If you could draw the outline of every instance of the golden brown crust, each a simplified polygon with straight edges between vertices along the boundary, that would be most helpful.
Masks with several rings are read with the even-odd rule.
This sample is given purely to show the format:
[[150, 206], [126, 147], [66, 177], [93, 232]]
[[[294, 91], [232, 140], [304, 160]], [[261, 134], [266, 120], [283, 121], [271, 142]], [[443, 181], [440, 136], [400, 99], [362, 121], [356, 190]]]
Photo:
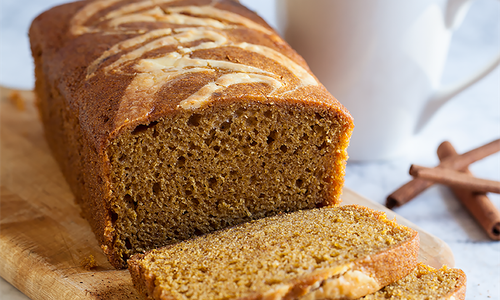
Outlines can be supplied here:
[[[417, 264], [417, 260], [420, 243], [418, 232], [412, 230], [412, 237], [403, 245], [401, 247], [388, 249], [378, 254], [376, 260], [372, 257], [361, 260], [356, 263], [356, 268], [367, 270], [377, 279], [381, 286], [385, 286], [392, 282], [396, 281], [410, 273]], [[374, 213], [379, 219], [387, 220], [385, 213], [375, 211]], [[400, 266], [395, 269], [390, 269], [386, 267], [387, 265]], [[370, 209], [358, 206], [361, 209], [372, 211]], [[394, 226], [400, 226], [395, 223], [395, 221], [389, 221], [394, 222]]]
[[[124, 103], [123, 93], [134, 77], [125, 72], [115, 72], [106, 75], [103, 69], [117, 60], [120, 56], [115, 55], [106, 60], [96, 71], [95, 76], [87, 77], [87, 67], [97, 60], [106, 50], [137, 35], [129, 33], [131, 29], [118, 31], [112, 30], [99, 23], [95, 24], [96, 28], [89, 26], [96, 31], [79, 35], [72, 34], [68, 28], [74, 14], [80, 10], [84, 4], [94, 1], [87, 1], [68, 4], [54, 8], [35, 19], [30, 32], [31, 38], [42, 44], [44, 59], [44, 74], [48, 75], [50, 83], [58, 82], [57, 86], [63, 87], [61, 94], [80, 119], [82, 128], [86, 136], [94, 143], [96, 150], [100, 150], [109, 143], [110, 138], [118, 133], [122, 127], [133, 128], [139, 124], [148, 123], [175, 110], [182, 97], [178, 97], [181, 90], [174, 88], [167, 90], [163, 89], [162, 97], [149, 104], [153, 112], [146, 115], [141, 115], [138, 119], [126, 124], [121, 122], [119, 112]], [[254, 31], [243, 26], [223, 31], [233, 44], [245, 43], [263, 46], [283, 54], [309, 72], [307, 65], [262, 19], [233, 1], [217, 1], [214, 7], [224, 10], [226, 9], [245, 16], [269, 30], [270, 34]], [[316, 87], [300, 89], [284, 97], [267, 96], [270, 102], [292, 101], [330, 107], [342, 113], [347, 120], [352, 119], [343, 106], [330, 95], [321, 84]], [[278, 64], [269, 64], [265, 55], [242, 50], [240, 59], [248, 58], [248, 61], [256, 66], [264, 65], [271, 71], [277, 72], [285, 79], [293, 80], [294, 75]], [[234, 49], [210, 48], [195, 51], [194, 57], [209, 59], [225, 56], [225, 60], [238, 59], [238, 54]], [[113, 9], [135, 1], [120, 1], [114, 5], [95, 14], [87, 23], [91, 24]], [[212, 1], [174, 1], [161, 6], [178, 5], [209, 5]], [[131, 23], [133, 29], [141, 30], [148, 29], [148, 23]], [[235, 90], [230, 94], [222, 96], [219, 101], [232, 100], [239, 92]], [[205, 78], [205, 74], [189, 79], [194, 85]], [[161, 48], [161, 53], [173, 51], [176, 47], [169, 49]], [[172, 28], [170, 24], [160, 24], [165, 28]], [[263, 96], [257, 91], [254, 98]], [[173, 101], [163, 101], [167, 98]], [[249, 95], [250, 102], [253, 96]]]
[[133, 284], [135, 288], [141, 295], [147, 299], [153, 299], [147, 296], [152, 293], [152, 291], [148, 291], [147, 286], [151, 285], [151, 281], [145, 278], [144, 273], [141, 267], [137, 262], [145, 255], [143, 254], [138, 254], [128, 260], [128, 269], [131, 275]]
[[451, 269], [451, 271], [455, 273], [457, 275], [458, 279], [457, 287], [455, 291], [449, 293], [444, 299], [451, 300], [465, 300], [466, 294], [466, 281], [467, 283], [466, 274], [460, 269]]
[[[114, 217], [111, 206], [111, 166], [106, 149], [115, 138], [134, 129], [138, 126], [169, 117], [191, 107], [184, 102], [214, 81], [217, 86], [201, 97], [206, 108], [236, 101], [243, 103], [271, 103], [278, 106], [300, 105], [325, 109], [337, 115], [344, 129], [338, 142], [340, 151], [335, 153], [339, 171], [334, 179], [337, 183], [331, 191], [331, 199], [337, 199], [341, 192], [347, 145], [353, 128], [352, 118], [347, 111], [316, 79], [300, 56], [293, 50], [258, 16], [233, 0], [188, 0], [90, 0], [71, 3], [54, 8], [35, 18], [29, 33], [36, 66], [36, 91], [40, 100], [40, 108], [49, 143], [83, 211], [112, 265], [118, 268], [126, 267], [126, 262], [114, 248], [115, 234], [113, 226]], [[177, 62], [187, 63], [188, 73], [185, 68], [172, 70], [174, 77], [165, 77], [165, 69], [151, 69], [151, 63], [161, 65], [161, 59], [170, 54], [186, 54], [182, 59], [176, 56]], [[196, 64], [209, 61], [210, 65], [202, 70]], [[218, 89], [226, 84], [227, 89]]]

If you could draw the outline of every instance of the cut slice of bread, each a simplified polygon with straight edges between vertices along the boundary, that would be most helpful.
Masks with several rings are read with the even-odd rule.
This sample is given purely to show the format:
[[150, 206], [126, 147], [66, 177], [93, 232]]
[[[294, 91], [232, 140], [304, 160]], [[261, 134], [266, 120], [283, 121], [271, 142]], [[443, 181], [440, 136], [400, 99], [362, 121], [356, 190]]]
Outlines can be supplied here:
[[419, 245], [418, 232], [387, 219], [385, 214], [360, 206], [345, 206], [321, 208], [280, 215], [246, 223], [227, 229], [142, 254], [135, 255], [128, 262], [135, 287], [149, 299], [246, 299], [355, 299], [376, 291], [410, 273], [416, 267]]
[[465, 299], [466, 285], [466, 277], [463, 271], [459, 269], [448, 268], [445, 266], [439, 269], [435, 269], [426, 265], [419, 263], [417, 267], [407, 276], [387, 286], [375, 293], [366, 296], [361, 299], [368, 300], [389, 299], [442, 300], [448, 299], [458, 300]]

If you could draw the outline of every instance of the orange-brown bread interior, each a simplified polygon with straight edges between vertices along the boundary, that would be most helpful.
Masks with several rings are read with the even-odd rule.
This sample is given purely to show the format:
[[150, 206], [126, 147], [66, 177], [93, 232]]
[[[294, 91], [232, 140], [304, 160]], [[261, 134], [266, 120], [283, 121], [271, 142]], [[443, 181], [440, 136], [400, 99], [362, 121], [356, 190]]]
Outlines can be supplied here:
[[444, 266], [439, 269], [435, 269], [420, 263], [410, 274], [399, 280], [383, 288], [375, 293], [368, 295], [362, 298], [366, 300], [389, 299], [414, 299], [418, 300], [431, 299], [440, 299], [461, 300], [465, 299], [466, 289], [466, 276], [463, 270], [451, 268]]
[[[129, 262], [129, 269], [135, 287], [149, 299], [170, 299], [180, 300], [199, 299], [210, 300], [233, 299], [247, 300], [268, 299], [299, 299], [303, 300], [324, 299], [355, 299], [370, 293], [407, 275], [417, 265], [418, 247], [418, 237], [417, 232], [388, 220], [384, 214], [359, 206], [339, 206], [293, 212], [246, 223], [135, 256]], [[330, 290], [327, 296], [322, 292]]]
[[340, 187], [341, 177], [331, 166], [335, 161], [335, 156], [327, 152], [327, 140], [335, 140], [341, 128], [335, 119], [301, 108], [235, 104], [228, 107], [200, 111], [196, 114], [183, 114], [142, 127], [115, 140], [107, 150], [112, 166], [112, 200], [114, 222], [118, 237], [116, 245], [123, 249], [126, 257], [136, 252], [163, 245], [167, 242], [173, 242], [254, 219], [276, 214], [282, 211], [313, 208], [329, 204], [333, 201], [326, 192]]

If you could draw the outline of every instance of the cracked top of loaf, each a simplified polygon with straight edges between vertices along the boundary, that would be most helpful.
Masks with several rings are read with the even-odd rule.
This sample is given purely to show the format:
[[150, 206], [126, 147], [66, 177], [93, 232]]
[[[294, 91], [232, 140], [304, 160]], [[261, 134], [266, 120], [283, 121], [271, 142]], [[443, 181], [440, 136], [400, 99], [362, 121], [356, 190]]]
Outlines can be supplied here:
[[145, 124], [182, 110], [193, 110], [230, 101], [264, 102], [277, 105], [285, 104], [321, 106], [333, 111], [352, 124], [351, 117], [347, 111], [323, 86], [311, 72], [303, 59], [258, 16], [235, 1], [227, 0], [93, 0], [76, 2], [56, 7], [42, 14], [34, 21], [30, 30], [34, 55], [43, 55], [42, 67], [52, 84], [67, 102], [69, 108], [75, 112], [85, 135], [91, 140], [97, 150], [107, 146], [110, 140], [124, 130], [131, 130], [141, 124]]

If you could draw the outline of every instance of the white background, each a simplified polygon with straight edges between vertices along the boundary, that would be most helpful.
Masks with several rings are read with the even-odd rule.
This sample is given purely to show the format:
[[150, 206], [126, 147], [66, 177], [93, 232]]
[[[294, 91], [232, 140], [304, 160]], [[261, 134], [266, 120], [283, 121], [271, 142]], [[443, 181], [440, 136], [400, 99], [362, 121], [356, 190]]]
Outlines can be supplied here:
[[[460, 154], [500, 137], [500, 71], [498, 67], [494, 72], [474, 86], [464, 92], [443, 107], [425, 129], [415, 138], [413, 151], [402, 157], [389, 161], [357, 163], [348, 163], [346, 178], [346, 186], [363, 195], [379, 203], [384, 203], [387, 195], [411, 178], [408, 174], [408, 169], [411, 163], [434, 167], [438, 162], [435, 151], [440, 143], [445, 140], [450, 140]], [[436, 185], [425, 192], [411, 202], [395, 211], [427, 231], [437, 236], [449, 244], [455, 256], [456, 266], [464, 270], [468, 277], [467, 292], [467, 299], [500, 299], [500, 242], [491, 242], [447, 188]], [[455, 33], [443, 79], [443, 83], [451, 83], [462, 78], [485, 63], [496, 53], [500, 51], [500, 1], [492, 0], [477, 0], [473, 4], [461, 27]], [[31, 20], [42, 11], [52, 6], [67, 1], [51, 0], [0, 0], [0, 84], [12, 87], [28, 89], [33, 87], [33, 64], [29, 51], [27, 32]], [[500, 181], [500, 153], [470, 166], [476, 176]], [[270, 0], [241, 0], [241, 2], [256, 11], [274, 27], [276, 26], [274, 2]], [[0, 278], [0, 299], [27, 299], [4, 280]], [[490, 195], [496, 206], [500, 208], [500, 196]]]

